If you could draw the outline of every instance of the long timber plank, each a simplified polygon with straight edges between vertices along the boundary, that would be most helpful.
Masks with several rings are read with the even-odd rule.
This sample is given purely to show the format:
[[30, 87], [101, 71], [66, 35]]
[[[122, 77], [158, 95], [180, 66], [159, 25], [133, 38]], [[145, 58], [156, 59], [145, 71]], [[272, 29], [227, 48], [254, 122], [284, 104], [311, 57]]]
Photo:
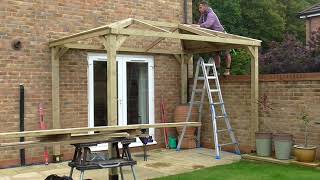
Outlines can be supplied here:
[[111, 131], [114, 132], [126, 132], [130, 130], [135, 130], [153, 128], [160, 128], [181, 127], [185, 126], [190, 127], [197, 127], [201, 126], [201, 122], [184, 122], [180, 123], [167, 123], [145, 124], [134, 125], [118, 126], [105, 126], [90, 128], [87, 127], [77, 128], [60, 129], [42, 130], [32, 131], [16, 132], [0, 133], [0, 140], [5, 139], [13, 138], [26, 137], [39, 137], [51, 135], [72, 134], [83, 133], [96, 132], [94, 131], [105, 132]]

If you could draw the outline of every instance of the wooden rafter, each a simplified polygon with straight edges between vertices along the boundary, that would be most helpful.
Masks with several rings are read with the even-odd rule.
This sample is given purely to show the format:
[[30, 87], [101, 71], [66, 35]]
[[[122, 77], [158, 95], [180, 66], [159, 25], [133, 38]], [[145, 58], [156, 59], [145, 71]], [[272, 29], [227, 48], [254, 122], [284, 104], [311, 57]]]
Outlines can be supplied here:
[[236, 49], [245, 48], [245, 46], [237, 45], [230, 45], [220, 46], [216, 46], [213, 44], [212, 43], [209, 47], [201, 48], [189, 49], [185, 49], [184, 52], [187, 53], [191, 54], [194, 53], [192, 54], [203, 53], [210, 53], [215, 51], [219, 51], [232, 49]]
[[144, 26], [144, 27], [152, 29], [161, 31], [171, 33], [171, 32], [167, 30], [156, 26], [148, 23], [146, 22], [145, 22], [139, 20], [135, 19], [132, 21], [136, 24], [138, 24]]
[[140, 21], [156, 26], [161, 27], [174, 28], [178, 28], [178, 23], [163, 22], [155, 21], [144, 20], [140, 20]]
[[[180, 54], [183, 52], [181, 51], [166, 50], [158, 49], [150, 49], [149, 51], [145, 51], [147, 50], [143, 48], [133, 48], [121, 47], [116, 51], [120, 52], [133, 53], [140, 53], [157, 54]], [[102, 51], [106, 52], [106, 51], [103, 45], [93, 45], [74, 43], [69, 43], [64, 45], [64, 46], [69, 48], [72, 49], [78, 49], [89, 50]]]
[[215, 36], [221, 37], [219, 36], [215, 34], [214, 34], [204, 31], [201, 30], [191, 26], [190, 25], [180, 24], [179, 27], [179, 29], [190, 32], [196, 34], [206, 36], [213, 36], [217, 37]]
[[210, 42], [226, 44], [244, 45], [251, 46], [260, 46], [262, 42], [249, 40], [241, 39], [222, 38], [220, 37], [211, 37], [199, 35], [179, 34], [170, 33], [162, 32], [157, 32], [144, 30], [136, 29], [111, 29], [111, 34], [124, 35], [138, 36], [151, 37], [160, 37], [176, 39], [188, 40], [197, 41]]
[[[146, 52], [147, 52], [162, 41], [163, 40], [166, 38], [161, 37], [157, 39], [153, 42], [146, 48]], [[175, 28], [171, 31], [169, 31], [173, 33], [177, 31], [175, 30], [178, 30], [178, 28]]]
[[114, 28], [126, 28], [132, 24], [133, 24], [133, 19], [131, 18], [127, 18], [129, 19], [126, 19], [112, 23], [108, 25], [109, 27]]
[[104, 26], [103, 26], [85, 31], [75, 34], [61, 38], [60, 39], [49, 42], [49, 47], [59, 46], [68, 43], [76, 42], [78, 41], [95, 37], [107, 35], [110, 31], [111, 28], [123, 28], [127, 27], [132, 24], [132, 19], [130, 18], [128, 19], [127, 19], [120, 21]]
[[207, 32], [211, 34], [216, 35], [220, 37], [226, 38], [237, 39], [241, 39], [246, 40], [260, 42], [261, 44], [261, 41], [256, 39], [246, 37], [233, 34], [230, 34], [222, 32], [212, 30], [204, 28], [197, 27], [193, 27], [196, 29]]
[[62, 45], [69, 43], [77, 42], [78, 41], [95, 37], [102, 36], [106, 35], [106, 34], [110, 33], [110, 27], [108, 26], [105, 26], [97, 28], [82, 32], [75, 34], [70, 36], [64, 37], [60, 39], [49, 42], [49, 47], [61, 46]]
[[61, 47], [56, 47], [56, 51], [55, 49], [56, 53], [55, 56], [59, 58], [60, 58], [70, 49], [68, 48], [63, 46]]

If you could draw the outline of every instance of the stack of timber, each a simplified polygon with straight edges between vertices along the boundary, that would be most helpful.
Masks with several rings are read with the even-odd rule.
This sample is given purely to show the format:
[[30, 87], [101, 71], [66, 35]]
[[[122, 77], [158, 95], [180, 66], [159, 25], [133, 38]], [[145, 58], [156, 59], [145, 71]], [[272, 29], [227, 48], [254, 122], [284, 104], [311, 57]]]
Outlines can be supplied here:
[[[35, 146], [47, 146], [61, 144], [66, 144], [83, 143], [103, 141], [110, 140], [116, 138], [130, 138], [137, 137], [141, 136], [144, 130], [150, 128], [166, 128], [181, 127], [185, 126], [190, 127], [197, 127], [201, 126], [201, 122], [184, 122], [182, 123], [168, 123], [146, 124], [131, 125], [121, 126], [105, 126], [90, 128], [86, 127], [78, 128], [58, 129], [44, 130], [30, 131], [18, 132], [14, 132], [0, 133], [0, 148], [7, 148], [12, 147], [20, 149]], [[23, 137], [25, 138], [25, 142], [19, 142], [19, 138]]]

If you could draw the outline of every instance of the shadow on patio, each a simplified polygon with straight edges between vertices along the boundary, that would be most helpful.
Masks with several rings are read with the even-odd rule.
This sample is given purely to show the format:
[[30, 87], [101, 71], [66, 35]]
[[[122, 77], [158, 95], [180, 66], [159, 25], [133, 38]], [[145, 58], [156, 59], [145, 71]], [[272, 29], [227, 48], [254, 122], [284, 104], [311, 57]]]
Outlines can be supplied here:
[[[188, 172], [198, 169], [219, 165], [232, 163], [240, 160], [241, 156], [226, 152], [222, 152], [222, 160], [215, 160], [215, 151], [211, 149], [197, 148], [199, 149], [183, 150], [179, 152], [173, 150], [159, 149], [148, 151], [148, 161], [143, 161], [142, 152], [133, 153], [133, 158], [138, 162], [135, 168], [137, 173], [138, 179], [149, 179]], [[70, 170], [66, 162], [62, 162], [64, 163], [50, 164], [48, 166], [42, 165], [38, 165], [6, 169], [0, 170], [0, 180], [24, 180], [28, 179], [37, 180], [44, 180], [49, 174], [68, 175]], [[108, 170], [102, 169], [98, 170], [85, 171], [85, 179], [102, 180], [107, 179]], [[123, 167], [124, 171], [125, 179], [133, 179], [130, 168], [128, 167]], [[75, 170], [73, 177], [76, 180], [78, 180], [80, 175], [79, 171]]]

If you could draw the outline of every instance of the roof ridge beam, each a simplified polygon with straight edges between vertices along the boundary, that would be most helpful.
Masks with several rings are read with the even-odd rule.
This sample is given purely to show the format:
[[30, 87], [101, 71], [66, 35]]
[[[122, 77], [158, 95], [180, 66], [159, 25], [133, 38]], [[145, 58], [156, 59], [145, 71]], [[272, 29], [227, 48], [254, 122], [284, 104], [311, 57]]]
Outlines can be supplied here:
[[160, 37], [176, 39], [189, 40], [195, 41], [210, 42], [218, 43], [231, 44], [241, 45], [256, 46], [261, 46], [261, 42], [257, 40], [234, 39], [230, 38], [211, 37], [207, 36], [196, 35], [182, 34], [178, 34], [162, 32], [158, 32], [150, 31], [135, 29], [116, 29], [112, 28], [110, 33], [112, 34], [127, 35], [137, 36], [152, 37]]
[[172, 33], [170, 31], [156, 26], [149, 23], [145, 22], [135, 19], [133, 19], [133, 22], [136, 24], [142, 25], [142, 26], [151, 28], [159, 30], [165, 32]]

